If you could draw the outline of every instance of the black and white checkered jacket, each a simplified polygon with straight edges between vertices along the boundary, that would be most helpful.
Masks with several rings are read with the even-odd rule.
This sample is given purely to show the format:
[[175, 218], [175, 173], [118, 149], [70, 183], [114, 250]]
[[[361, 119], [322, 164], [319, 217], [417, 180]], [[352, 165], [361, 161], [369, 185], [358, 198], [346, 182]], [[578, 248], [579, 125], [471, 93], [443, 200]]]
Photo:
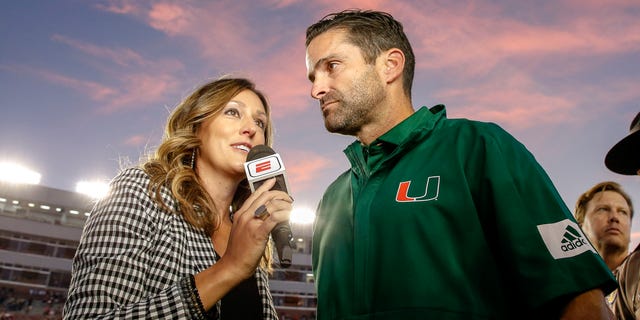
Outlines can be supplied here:
[[[112, 181], [109, 194], [97, 203], [86, 223], [79, 246], [73, 261], [71, 284], [64, 310], [64, 319], [106, 318], [111, 319], [219, 319], [220, 301], [209, 313], [205, 313], [198, 298], [194, 293], [193, 275], [202, 271], [215, 263], [215, 255], [211, 237], [187, 223], [181, 216], [168, 212], [153, 200], [148, 191], [149, 176], [140, 168], [130, 168], [122, 172]], [[278, 319], [268, 287], [268, 277], [265, 271], [259, 268], [256, 273], [259, 291], [262, 301], [264, 319]], [[168, 190], [163, 188], [162, 197], [168, 207], [175, 207], [176, 203]]]

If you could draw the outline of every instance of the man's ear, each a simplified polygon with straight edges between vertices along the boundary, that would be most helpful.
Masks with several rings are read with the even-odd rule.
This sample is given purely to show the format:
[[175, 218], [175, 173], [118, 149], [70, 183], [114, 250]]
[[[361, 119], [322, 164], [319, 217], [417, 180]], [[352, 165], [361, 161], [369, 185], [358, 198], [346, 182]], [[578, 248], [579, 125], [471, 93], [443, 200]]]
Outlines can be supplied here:
[[405, 57], [403, 52], [399, 49], [395, 48], [392, 48], [383, 53], [384, 60], [383, 61], [384, 65], [383, 68], [382, 73], [386, 82], [389, 83], [393, 82], [402, 77], [403, 72], [405, 63]]

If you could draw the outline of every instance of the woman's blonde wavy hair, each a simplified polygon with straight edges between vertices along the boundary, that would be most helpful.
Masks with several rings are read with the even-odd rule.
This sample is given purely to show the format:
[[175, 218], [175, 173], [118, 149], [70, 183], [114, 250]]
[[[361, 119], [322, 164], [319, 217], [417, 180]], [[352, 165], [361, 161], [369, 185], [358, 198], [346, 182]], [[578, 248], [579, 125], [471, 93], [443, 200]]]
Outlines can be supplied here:
[[[203, 122], [217, 115], [233, 97], [245, 90], [250, 90], [258, 96], [264, 106], [268, 121], [265, 127], [265, 145], [272, 146], [273, 133], [269, 107], [266, 97], [256, 88], [254, 83], [244, 78], [229, 78], [223, 77], [203, 85], [178, 104], [169, 117], [162, 142], [156, 151], [142, 166], [144, 170], [150, 177], [150, 191], [160, 205], [176, 214], [183, 216], [186, 221], [193, 226], [211, 235], [219, 226], [221, 219], [216, 213], [223, 210], [218, 210], [210, 197], [200, 183], [193, 166], [197, 152], [201, 145], [201, 140], [197, 137], [197, 133]], [[251, 194], [247, 180], [242, 180], [235, 194], [230, 211], [235, 212]], [[177, 201], [177, 208], [169, 208], [162, 198], [161, 187], [168, 188]], [[268, 244], [260, 266], [270, 270], [271, 260], [271, 245]]]

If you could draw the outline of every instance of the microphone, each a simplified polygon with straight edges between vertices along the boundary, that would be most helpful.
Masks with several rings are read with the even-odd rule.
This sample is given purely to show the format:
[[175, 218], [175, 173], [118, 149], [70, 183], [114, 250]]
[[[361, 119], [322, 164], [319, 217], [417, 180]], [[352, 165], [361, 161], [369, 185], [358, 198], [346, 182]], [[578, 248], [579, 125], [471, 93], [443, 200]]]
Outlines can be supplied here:
[[[276, 177], [276, 182], [272, 190], [280, 190], [288, 193], [287, 182], [284, 165], [280, 156], [271, 148], [265, 145], [256, 145], [249, 151], [245, 165], [245, 170], [251, 191], [253, 192], [268, 179]], [[292, 259], [293, 239], [289, 221], [284, 221], [277, 224], [271, 232], [279, 259], [281, 267], [288, 268], [291, 264]]]

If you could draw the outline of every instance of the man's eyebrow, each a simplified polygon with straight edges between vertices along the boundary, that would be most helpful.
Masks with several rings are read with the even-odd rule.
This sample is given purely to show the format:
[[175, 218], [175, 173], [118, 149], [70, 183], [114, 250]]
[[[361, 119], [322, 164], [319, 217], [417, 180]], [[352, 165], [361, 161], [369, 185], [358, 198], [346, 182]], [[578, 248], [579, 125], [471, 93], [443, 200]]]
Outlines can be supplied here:
[[314, 75], [319, 66], [326, 61], [326, 58], [322, 58], [318, 60], [309, 71], [308, 75], [308, 79], [311, 81], [313, 81], [315, 77]]
[[331, 55], [324, 57], [320, 59], [316, 62], [308, 75], [308, 79], [311, 81], [313, 81], [314, 76], [315, 72], [319, 67], [321, 65], [325, 63], [329, 60], [335, 59], [339, 56], [335, 54], [331, 54]]

